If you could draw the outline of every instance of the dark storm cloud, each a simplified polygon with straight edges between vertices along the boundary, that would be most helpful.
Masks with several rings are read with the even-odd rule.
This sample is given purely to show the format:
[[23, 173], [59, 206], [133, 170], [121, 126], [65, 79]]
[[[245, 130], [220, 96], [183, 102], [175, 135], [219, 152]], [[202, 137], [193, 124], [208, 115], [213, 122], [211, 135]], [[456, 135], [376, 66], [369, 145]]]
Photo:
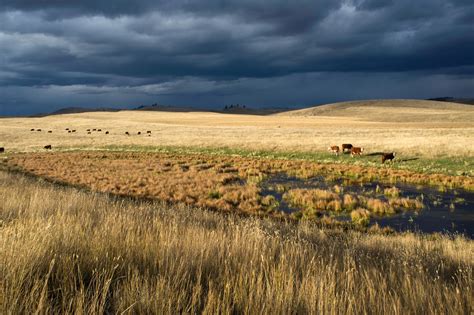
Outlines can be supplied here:
[[[255, 105], [274, 98], [264, 82], [278, 80], [292, 86], [306, 75], [321, 73], [334, 76], [356, 78], [358, 73], [375, 79], [382, 75], [395, 77], [401, 75], [418, 84], [421, 77], [436, 78], [436, 82], [453, 82], [472, 78], [474, 66], [474, 4], [470, 1], [413, 0], [295, 1], [267, 1], [259, 0], [223, 1], [219, 0], [199, 1], [180, 0], [170, 1], [74, 1], [4, 0], [0, 6], [0, 91], [11, 96], [0, 101], [1, 111], [8, 107], [7, 99], [16, 99], [11, 92], [21, 87], [41, 94], [45, 103], [55, 92], [59, 96], [69, 95], [71, 100], [85, 100], [83, 95], [110, 95], [109, 102], [117, 102], [115, 95], [124, 93], [146, 101], [151, 96], [160, 96], [171, 102], [181, 102], [187, 99], [186, 95], [205, 95], [210, 105], [223, 103], [221, 95], [240, 97], [253, 93]], [[326, 85], [326, 89], [341, 96], [335, 79], [333, 87]], [[288, 89], [281, 92], [293, 95], [293, 102], [304, 101]], [[321, 92], [307, 88], [314, 91], [313, 99], [320, 99]], [[367, 83], [364, 94], [370, 95], [371, 89]], [[409, 87], [405, 86], [406, 95], [411, 95]], [[372, 93], [378, 95], [379, 91], [373, 88]]]

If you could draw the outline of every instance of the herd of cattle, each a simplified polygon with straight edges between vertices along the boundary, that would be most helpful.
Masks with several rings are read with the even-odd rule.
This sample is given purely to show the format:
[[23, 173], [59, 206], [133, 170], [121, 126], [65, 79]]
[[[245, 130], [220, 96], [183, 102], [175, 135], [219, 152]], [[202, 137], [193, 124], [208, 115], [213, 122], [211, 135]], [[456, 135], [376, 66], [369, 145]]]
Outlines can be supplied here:
[[[337, 145], [332, 145], [328, 147], [328, 151], [338, 156], [340, 152], [345, 153], [350, 153], [352, 158], [353, 157], [357, 155], [361, 156], [364, 149], [363, 147], [356, 147], [351, 144], [343, 144], [342, 143], [341, 148]], [[385, 163], [385, 161], [392, 161], [395, 157], [395, 152], [391, 152], [387, 153], [383, 152], [385, 153], [381, 153], [381, 157], [382, 163]]]
[[[103, 129], [94, 128], [92, 129], [86, 129], [87, 134], [92, 134], [92, 132], [101, 132], [102, 130]], [[75, 129], [65, 128], [65, 130], [69, 133], [75, 133], [78, 131]], [[49, 144], [42, 147], [46, 150], [52, 150], [52, 146], [53, 145]], [[42, 129], [38, 129], [32, 128], [31, 127], [30, 132], [42, 132]], [[5, 152], [5, 148], [4, 147], [0, 147], [0, 153], [4, 153]], [[147, 136], [151, 136], [152, 131], [148, 130], [146, 132]], [[130, 136], [130, 134], [127, 130], [124, 134]], [[139, 131], [138, 130], [137, 135], [141, 135], [142, 133], [143, 132]], [[47, 133], [53, 133], [53, 131], [48, 129]], [[105, 131], [105, 134], [108, 135], [110, 134], [109, 131]]]
[[[357, 155], [361, 156], [364, 150], [364, 147], [357, 147], [350, 144], [342, 144], [340, 148], [338, 145], [332, 145], [328, 147], [328, 151], [338, 156], [340, 152], [341, 153], [350, 153], [352, 158]], [[387, 153], [383, 152], [381, 155], [381, 160], [383, 164], [386, 161], [393, 161], [395, 157], [395, 152], [391, 152]], [[92, 129], [86, 129], [87, 134], [91, 134], [93, 132], [101, 132], [103, 129], [94, 128]], [[76, 133], [76, 129], [64, 128], [69, 133]], [[44, 150], [51, 150], [53, 146], [49, 144], [44, 146]], [[42, 129], [37, 129], [33, 128], [29, 130], [32, 132], [36, 131], [41, 133]], [[0, 153], [5, 153], [5, 148], [0, 146]], [[146, 132], [147, 136], [151, 136], [152, 131], [148, 130]], [[130, 133], [127, 131], [125, 131], [125, 135], [130, 136]], [[141, 131], [137, 131], [137, 135], [142, 135]], [[105, 134], [108, 135], [110, 131], [105, 131]], [[48, 130], [48, 133], [52, 133], [52, 130]]]

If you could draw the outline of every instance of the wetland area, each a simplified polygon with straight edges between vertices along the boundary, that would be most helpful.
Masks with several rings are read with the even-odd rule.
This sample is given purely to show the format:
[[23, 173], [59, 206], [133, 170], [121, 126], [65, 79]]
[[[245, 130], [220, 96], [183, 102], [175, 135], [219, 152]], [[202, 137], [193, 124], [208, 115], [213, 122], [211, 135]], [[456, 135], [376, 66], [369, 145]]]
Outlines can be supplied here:
[[[461, 189], [451, 189], [444, 191], [428, 186], [418, 186], [406, 184], [396, 184], [396, 192], [397, 198], [406, 198], [419, 201], [423, 207], [419, 209], [414, 209], [399, 207], [399, 211], [389, 214], [370, 214], [370, 225], [377, 224], [382, 227], [390, 227], [397, 231], [416, 231], [426, 233], [440, 232], [461, 233], [474, 239], [474, 193]], [[270, 177], [261, 183], [261, 193], [262, 197], [271, 196], [277, 200], [279, 204], [278, 209], [288, 214], [302, 213], [302, 207], [294, 204], [286, 197], [286, 192], [296, 189], [304, 190], [337, 191], [342, 195], [352, 195], [365, 196], [369, 198], [375, 198], [381, 201], [390, 203], [391, 196], [386, 194], [395, 186], [380, 182], [357, 182], [347, 179], [327, 180], [322, 176], [306, 179], [290, 176], [284, 173], [280, 173]], [[334, 217], [338, 220], [345, 221], [351, 221], [350, 211], [319, 211], [319, 215], [327, 214]]]
[[8, 167], [37, 176], [102, 192], [197, 206], [219, 211], [304, 220], [312, 220], [335, 226], [340, 225], [365, 229], [376, 226], [397, 231], [416, 231], [425, 233], [442, 232], [453, 234], [464, 234], [470, 238], [474, 238], [474, 204], [473, 181], [471, 177], [434, 174], [422, 174], [388, 167], [374, 168], [351, 165], [325, 164], [301, 160], [263, 159], [224, 155], [89, 151], [85, 152], [64, 152], [13, 154], [4, 162]]

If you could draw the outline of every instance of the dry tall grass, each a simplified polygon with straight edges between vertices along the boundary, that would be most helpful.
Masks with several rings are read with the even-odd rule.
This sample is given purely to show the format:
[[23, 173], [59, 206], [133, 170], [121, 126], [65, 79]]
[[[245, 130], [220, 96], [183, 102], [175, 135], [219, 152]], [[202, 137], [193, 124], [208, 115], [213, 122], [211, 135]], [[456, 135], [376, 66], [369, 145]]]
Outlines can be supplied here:
[[0, 314], [35, 313], [178, 313], [315, 313], [348, 314], [353, 313], [398, 314], [465, 314], [472, 311], [474, 242], [459, 237], [403, 235], [388, 236], [321, 230], [307, 223], [297, 225], [253, 218], [244, 218], [183, 207], [167, 207], [159, 203], [133, 201], [61, 187], [0, 171]]

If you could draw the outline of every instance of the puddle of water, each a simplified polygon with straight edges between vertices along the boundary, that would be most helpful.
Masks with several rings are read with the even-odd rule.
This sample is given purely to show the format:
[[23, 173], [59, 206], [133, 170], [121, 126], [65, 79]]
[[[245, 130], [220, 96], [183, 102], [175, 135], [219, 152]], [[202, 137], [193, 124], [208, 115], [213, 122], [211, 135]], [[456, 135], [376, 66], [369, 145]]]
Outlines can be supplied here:
[[[405, 184], [395, 184], [401, 190], [400, 197], [423, 198], [424, 208], [420, 211], [402, 211], [394, 215], [371, 218], [370, 224], [378, 223], [382, 227], [389, 226], [398, 231], [418, 231], [426, 233], [440, 232], [461, 233], [474, 239], [474, 193], [462, 190], [449, 190], [445, 192], [440, 192], [436, 188], [423, 186], [423, 187]], [[278, 174], [269, 177], [261, 183], [261, 196], [271, 195], [280, 202], [279, 210], [290, 213], [301, 210], [288, 204], [283, 198], [284, 193], [274, 188], [280, 185], [284, 186], [286, 192], [290, 189], [329, 189], [337, 185], [343, 187], [343, 192], [359, 195], [365, 195], [384, 200], [388, 198], [382, 194], [384, 189], [395, 186], [393, 184], [386, 184], [377, 182], [365, 183], [357, 183], [342, 179], [330, 181], [321, 176], [308, 179], [301, 179], [283, 174]], [[336, 217], [341, 220], [350, 220], [349, 213], [345, 212]], [[381, 193], [375, 193], [377, 186], [381, 189]]]

